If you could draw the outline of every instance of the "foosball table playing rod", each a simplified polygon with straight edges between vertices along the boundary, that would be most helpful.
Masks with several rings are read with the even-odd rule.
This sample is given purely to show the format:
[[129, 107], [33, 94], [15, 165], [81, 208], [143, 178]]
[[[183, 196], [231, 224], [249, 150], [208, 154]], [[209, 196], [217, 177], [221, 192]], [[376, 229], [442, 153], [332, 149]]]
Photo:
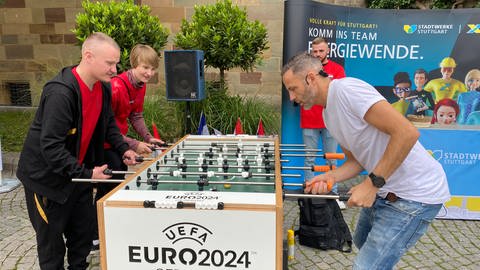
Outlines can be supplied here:
[[[202, 172], [185, 172], [178, 170], [174, 170], [176, 171], [156, 172], [150, 172], [151, 175], [157, 175], [180, 176], [184, 176], [182, 175], [191, 176], [204, 176], [208, 177], [221, 176], [240, 176], [244, 178], [259, 177], [273, 177], [276, 175], [272, 173], [263, 173], [241, 172], [237, 173], [223, 172], [216, 172], [212, 171]], [[281, 174], [282, 177], [301, 177], [301, 175], [299, 174]]]
[[[216, 168], [227, 169], [231, 168], [235, 169], [242, 168], [247, 171], [250, 169], [258, 169], [273, 170], [276, 168], [272, 165], [260, 166], [238, 165], [227, 165], [229, 166], [221, 165], [194, 165], [176, 164], [178, 165], [159, 164], [156, 168], [173, 168], [173, 167], [182, 169], [195, 168], [203, 168], [201, 169]], [[281, 169], [292, 170], [310, 170], [316, 172], [327, 172], [336, 168], [336, 166], [322, 165], [314, 165], [316, 166], [305, 167], [285, 166], [281, 166]], [[122, 171], [106, 169], [102, 172], [107, 175], [126, 174], [135, 174], [135, 171]], [[292, 177], [295, 177], [299, 174], [296, 174]], [[281, 176], [288, 177], [285, 174]]]
[[[182, 152], [178, 153], [172, 152], [170, 154], [171, 158], [179, 156], [182, 157], [186, 155], [196, 155], [201, 157], [205, 156], [206, 157], [213, 158], [213, 156], [234, 156], [238, 157], [243, 156], [257, 156], [267, 158], [273, 157], [275, 155], [272, 153], [233, 153], [211, 152]], [[279, 157], [319, 157], [327, 159], [344, 159], [345, 155], [342, 153], [336, 153], [314, 154], [303, 153], [301, 154], [285, 154], [281, 153]]]
[[[227, 142], [211, 142], [210, 144], [206, 143], [191, 143], [185, 144], [185, 142], [182, 142], [181, 145], [182, 147], [189, 146], [210, 146], [215, 147], [224, 146], [224, 145], [237, 147], [242, 146], [257, 147], [261, 146], [266, 147], [272, 147], [276, 146], [272, 143], [257, 143], [243, 144], [243, 142], [229, 142], [225, 141]], [[279, 144], [280, 147], [304, 147], [307, 145], [303, 144]]]
[[[143, 184], [150, 184], [148, 185], [157, 184], [200, 184], [204, 186], [213, 185], [242, 185], [265, 186], [275, 186], [275, 182], [262, 182], [242, 181], [238, 181], [234, 182], [230, 181], [219, 181], [197, 180], [198, 181], [192, 180], [166, 180], [149, 179], [145, 180], [137, 180], [136, 183]], [[120, 179], [86, 179], [74, 178], [71, 182], [82, 182], [105, 183], [120, 183], [124, 181]], [[305, 184], [299, 183], [283, 183], [282, 187], [286, 186], [291, 187], [298, 187], [305, 188]]]
[[[341, 201], [346, 201], [350, 198], [350, 194], [345, 194], [333, 195], [327, 194], [323, 195], [319, 194], [313, 194], [287, 193], [283, 192], [283, 198], [286, 199], [318, 198], [329, 199], [337, 199]], [[228, 181], [206, 181], [202, 183], [205, 186], [218, 184], [219, 185], [246, 185], [269, 186], [273, 186], [276, 184], [272, 182], [258, 182], [240, 181], [236, 182]], [[162, 180], [151, 179], [147, 180], [137, 180], [136, 183], [155, 184], [198, 184], [200, 181], [184, 180]], [[120, 179], [87, 179], [75, 178], [71, 180], [74, 182], [103, 183], [120, 183], [124, 181]], [[305, 184], [297, 183], [283, 183], [281, 187], [298, 187], [305, 188]]]
[[[181, 156], [171, 157], [164, 156], [163, 158], [164, 162], [172, 161], [177, 162], [184, 162], [182, 161], [188, 162], [197, 161], [200, 159], [190, 158], [186, 158]], [[266, 161], [270, 162], [274, 161], [273, 160], [266, 158], [262, 158], [258, 159], [250, 160], [250, 161], [258, 163], [266, 163]], [[218, 158], [215, 158], [203, 157], [202, 160], [205, 160], [209, 162], [218, 161]], [[229, 162], [238, 162], [238, 159], [234, 159], [222, 158], [222, 160], [226, 160]], [[284, 163], [289, 162], [289, 160], [282, 159], [279, 161]], [[245, 161], [250, 159], [244, 159], [244, 161]]]
[[[259, 147], [250, 149], [246, 148], [235, 147], [221, 146], [214, 147], [208, 146], [201, 147], [197, 146], [185, 146], [182, 148], [179, 147], [172, 149], [178, 153], [181, 151], [193, 151], [224, 152], [222, 153], [229, 152], [234, 152], [239, 153], [248, 151], [251, 152], [263, 153], [264, 152], [272, 152], [275, 150], [272, 148]], [[321, 149], [290, 148], [280, 148], [280, 152], [323, 152], [323, 150]], [[161, 149], [166, 149], [165, 147]]]
[[[238, 169], [243, 169], [247, 171], [251, 169], [257, 169], [274, 170], [275, 166], [271, 164], [269, 165], [247, 165], [249, 164], [241, 165], [232, 165], [226, 164], [222, 165], [218, 165], [200, 164], [202, 165], [195, 164], [191, 165], [187, 164], [159, 164], [155, 167], [160, 168], [173, 168], [173, 167], [181, 169], [196, 168], [206, 169], [210, 168], [223, 169], [231, 169], [229, 168]], [[291, 170], [310, 170], [316, 172], [326, 172], [332, 170], [336, 168], [336, 166], [322, 165], [316, 165], [310, 166], [305, 167], [301, 166], [281, 166], [280, 169]], [[120, 173], [128, 173], [126, 172], [117, 172]]]
[[345, 157], [346, 156], [342, 153], [326, 153], [324, 154], [280, 154], [281, 158], [282, 156], [287, 157], [320, 157], [326, 159], [344, 159]]
[[135, 159], [136, 162], [141, 162], [154, 160], [154, 158], [149, 158], [141, 156], [137, 156]]
[[350, 197], [350, 194], [342, 194], [336, 195], [324, 194], [326, 195], [318, 194], [304, 194], [288, 193], [284, 193], [283, 195], [284, 199], [291, 199], [289, 200], [300, 199], [308, 198], [317, 199], [337, 199], [341, 201], [348, 201]]

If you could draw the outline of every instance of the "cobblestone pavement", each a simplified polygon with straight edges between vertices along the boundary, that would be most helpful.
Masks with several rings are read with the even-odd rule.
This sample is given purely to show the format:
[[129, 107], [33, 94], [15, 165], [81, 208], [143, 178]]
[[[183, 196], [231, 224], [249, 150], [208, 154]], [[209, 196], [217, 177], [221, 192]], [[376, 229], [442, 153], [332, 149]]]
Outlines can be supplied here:
[[[435, 220], [424, 237], [403, 257], [395, 269], [480, 269], [480, 221], [446, 220]], [[0, 194], [0, 270], [17, 270], [39, 269], [36, 251], [35, 236], [29, 220], [26, 209], [23, 189], [21, 186], [10, 192]], [[352, 253], [342, 253], [338, 251], [323, 251], [297, 245], [295, 247], [295, 259], [289, 262], [289, 270], [343, 269], [351, 269], [353, 259], [357, 253], [355, 248]], [[298, 208], [295, 201], [286, 201], [284, 208], [284, 230], [298, 225]], [[349, 208], [342, 212], [347, 223], [352, 231], [359, 212], [359, 208]], [[93, 255], [88, 258], [90, 262], [90, 269], [99, 269], [99, 255]]]

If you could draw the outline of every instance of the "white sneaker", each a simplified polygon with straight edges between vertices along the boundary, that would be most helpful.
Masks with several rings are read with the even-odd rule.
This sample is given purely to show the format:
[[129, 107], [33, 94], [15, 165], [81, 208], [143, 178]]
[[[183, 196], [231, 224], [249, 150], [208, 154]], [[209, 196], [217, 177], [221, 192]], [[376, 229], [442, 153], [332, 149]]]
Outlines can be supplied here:
[[90, 252], [90, 254], [95, 254], [99, 252], [99, 241], [100, 240], [96, 239], [92, 241], [92, 246]]
[[343, 210], [347, 208], [344, 202], [337, 199], [336, 201], [340, 209]]

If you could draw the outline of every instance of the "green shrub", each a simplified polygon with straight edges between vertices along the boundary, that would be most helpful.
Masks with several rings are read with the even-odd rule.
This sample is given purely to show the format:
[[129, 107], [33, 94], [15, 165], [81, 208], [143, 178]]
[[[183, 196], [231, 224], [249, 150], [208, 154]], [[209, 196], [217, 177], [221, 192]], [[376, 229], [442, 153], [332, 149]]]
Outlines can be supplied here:
[[198, 49], [204, 51], [205, 65], [220, 69], [220, 78], [223, 83], [224, 79], [224, 72], [235, 67], [239, 67], [246, 71], [251, 71], [256, 64], [261, 61], [261, 53], [268, 48], [267, 44], [268, 40], [266, 27], [258, 21], [249, 21], [245, 9], [241, 9], [237, 6], [233, 6], [231, 0], [224, 0], [212, 5], [201, 6], [195, 5], [195, 11], [190, 22], [183, 20], [180, 29], [175, 38], [175, 45], [184, 49]]
[[[267, 103], [253, 97], [228, 96], [225, 89], [219, 91], [215, 83], [208, 82], [207, 85], [207, 95], [210, 97], [200, 102], [194, 102], [190, 103], [191, 109], [190, 131], [185, 132], [185, 102], [173, 102], [167, 101], [164, 91], [160, 91], [160, 95], [150, 96], [146, 96], [144, 106], [144, 114], [145, 122], [150, 131], [152, 131], [152, 121], [156, 124], [162, 139], [168, 142], [176, 142], [187, 133], [196, 134], [198, 127], [201, 110], [204, 110], [210, 131], [214, 128], [219, 130], [224, 134], [232, 134], [238, 117], [242, 119], [242, 125], [245, 133], [255, 135], [259, 119], [261, 118], [267, 135], [274, 134], [278, 134], [280, 129], [280, 112]], [[21, 151], [27, 133], [34, 116], [36, 110], [25, 110], [21, 111], [9, 111], [0, 113], [0, 135], [2, 146], [2, 150], [6, 152], [17, 152]], [[130, 130], [128, 136], [138, 138], [135, 132]]]
[[7, 152], [20, 152], [23, 147], [23, 144], [27, 133], [36, 111], [34, 110], [27, 109], [20, 111], [2, 111], [0, 114], [0, 135], [2, 151]]
[[77, 37], [81, 44], [92, 32], [102, 32], [112, 37], [118, 43], [121, 48], [121, 59], [118, 66], [119, 72], [124, 71], [130, 68], [129, 58], [129, 54], [134, 45], [141, 43], [148, 45], [160, 52], [167, 42], [168, 34], [168, 30], [162, 26], [158, 18], [150, 15], [150, 8], [145, 5], [138, 6], [134, 4], [132, 0], [116, 2], [92, 2], [85, 0], [81, 3], [85, 12], [77, 15], [76, 22], [77, 26], [73, 31]]
[[[186, 130], [186, 102], [176, 102], [167, 101], [166, 96], [163, 94], [156, 96], [146, 96], [144, 106], [144, 116], [145, 122], [150, 131], [152, 131], [152, 121], [156, 124], [162, 140], [173, 143], [187, 134], [197, 134], [200, 115], [203, 109], [206, 116], [208, 127], [213, 134], [213, 127], [224, 134], [232, 134], [238, 117], [241, 117], [243, 130], [247, 134], [255, 135], [256, 133], [259, 120], [261, 118], [267, 135], [278, 134], [280, 129], [280, 112], [267, 103], [253, 97], [228, 96], [226, 89], [218, 90], [218, 83], [212, 82], [207, 82], [206, 89], [207, 98], [198, 102], [190, 102], [190, 130]], [[127, 136], [140, 139], [136, 133], [130, 129]]]
[[[148, 96], [145, 97], [144, 108], [144, 116], [145, 122], [148, 128], [152, 134], [152, 123], [153, 121], [156, 125], [162, 140], [170, 142], [174, 142], [183, 137], [183, 126], [178, 124], [182, 121], [177, 118], [184, 116], [176, 112], [175, 104], [166, 100], [165, 94], [162, 95]], [[128, 136], [139, 139], [138, 135], [134, 132], [130, 125]]]
[[[237, 95], [233, 96], [228, 96], [226, 88], [218, 88], [217, 83], [213, 82], [207, 82], [206, 87], [207, 98], [199, 102], [190, 103], [190, 111], [191, 113], [190, 124], [191, 129], [186, 131], [186, 133], [196, 134], [197, 133], [201, 112], [205, 113], [207, 124], [211, 133], [213, 127], [224, 134], [232, 134], [239, 116], [241, 120], [244, 133], [248, 134], [255, 135], [257, 130], [259, 120], [261, 117], [265, 131], [267, 134], [278, 134], [280, 127], [280, 112], [271, 105], [253, 96], [248, 96], [242, 97]], [[186, 107], [186, 102], [177, 102], [176, 106], [178, 114], [184, 114]], [[185, 127], [185, 117], [178, 119]]]

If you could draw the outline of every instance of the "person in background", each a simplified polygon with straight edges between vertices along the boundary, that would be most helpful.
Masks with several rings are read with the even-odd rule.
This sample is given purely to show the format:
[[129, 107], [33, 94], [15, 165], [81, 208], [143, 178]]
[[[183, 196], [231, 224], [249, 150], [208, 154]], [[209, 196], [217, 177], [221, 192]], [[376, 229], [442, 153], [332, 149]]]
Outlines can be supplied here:
[[480, 70], [478, 69], [472, 69], [466, 74], [465, 79], [465, 84], [467, 88], [468, 91], [475, 91], [480, 92]]
[[459, 106], [455, 100], [447, 98], [441, 100], [435, 105], [434, 112], [431, 123], [433, 124], [437, 123], [441, 125], [449, 125], [456, 124], [456, 118], [460, 111]]
[[[146, 126], [143, 115], [143, 108], [147, 82], [153, 77], [159, 65], [159, 55], [152, 47], [142, 44], [137, 44], [132, 49], [130, 55], [130, 63], [132, 68], [112, 78], [112, 107], [117, 124], [124, 139], [128, 144], [130, 148], [140, 155], [150, 154], [155, 145], [160, 145], [164, 143], [163, 141], [155, 138], [150, 134]], [[105, 143], [105, 155], [108, 166], [111, 170], [125, 171], [128, 169], [123, 162], [121, 156], [112, 148], [110, 144]], [[95, 198], [95, 202], [115, 188], [119, 184], [102, 183], [98, 183]], [[137, 134], [144, 140], [143, 142], [127, 136], [129, 127], [129, 123]], [[98, 227], [93, 242], [93, 250], [99, 249], [98, 231]], [[124, 175], [114, 175], [114, 178], [124, 178]]]
[[467, 91], [466, 87], [462, 82], [452, 78], [452, 76], [456, 67], [456, 63], [454, 59], [450, 57], [445, 57], [440, 63], [440, 71], [443, 77], [429, 81], [424, 88], [425, 91], [433, 93], [435, 102], [436, 103], [440, 100], [445, 98], [449, 98], [455, 100], [459, 94]]
[[90, 35], [83, 43], [81, 50], [81, 62], [76, 66], [63, 68], [55, 78], [45, 84], [36, 114], [28, 132], [18, 164], [17, 176], [24, 185], [28, 214], [36, 235], [39, 264], [41, 269], [64, 269], [64, 258], [66, 251], [69, 269], [86, 269], [88, 265], [86, 259], [90, 251], [94, 224], [94, 214], [92, 202], [92, 183], [72, 182], [72, 178], [107, 179], [111, 177], [103, 173], [106, 168], [103, 145], [107, 141], [122, 158], [126, 165], [134, 165], [137, 154], [128, 148], [116, 124], [111, 107], [111, 94], [109, 82], [116, 71], [116, 65], [119, 61], [120, 53], [119, 47], [113, 39], [102, 33], [97, 32]]
[[[322, 115], [323, 107], [318, 105], [315, 105], [310, 108], [304, 108], [303, 105], [300, 109], [300, 125], [302, 129], [303, 139], [306, 149], [318, 149], [319, 140], [321, 139], [324, 153], [337, 152], [338, 145], [334, 138], [330, 134], [324, 123]], [[316, 37], [311, 44], [311, 55], [317, 58], [322, 62], [324, 71], [328, 74], [331, 79], [345, 78], [345, 72], [342, 66], [335, 62], [328, 59], [329, 49], [327, 41], [321, 37]], [[315, 157], [307, 157], [305, 159], [304, 166], [309, 167], [315, 165]], [[305, 180], [313, 179], [314, 175], [313, 171], [305, 170]], [[328, 166], [336, 166], [337, 164], [335, 159], [326, 160]], [[346, 207], [342, 201], [337, 201], [341, 209], [345, 209]], [[333, 192], [337, 193], [339, 188], [335, 185], [332, 190]], [[307, 154], [316, 154], [316, 152], [307, 152]]]
[[394, 87], [392, 90], [394, 94], [398, 97], [398, 100], [391, 104], [395, 109], [406, 117], [408, 113], [408, 109], [410, 105], [410, 101], [406, 99], [410, 96], [411, 90], [411, 81], [407, 72], [397, 72], [394, 76]]
[[412, 110], [414, 115], [431, 115], [435, 104], [431, 94], [423, 89], [423, 88], [426, 83], [428, 79], [426, 70], [419, 68], [414, 73], [414, 82], [416, 89], [411, 94], [412, 100], [411, 98], [411, 103], [413, 107]]
[[334, 138], [338, 141], [346, 156], [346, 161], [334, 170], [316, 176], [306, 183], [305, 193], [326, 194], [332, 184], [354, 178], [365, 169], [369, 174], [364, 180], [350, 189], [347, 205], [363, 207], [360, 213], [354, 236], [354, 242], [359, 250], [353, 264], [353, 270], [385, 270], [392, 269], [406, 251], [415, 244], [422, 235], [427, 231], [428, 227], [443, 205], [450, 197], [446, 175], [440, 163], [432, 157], [418, 141], [419, 131], [402, 115], [396, 111], [374, 87], [361, 80], [354, 78], [345, 78], [332, 80], [325, 74], [320, 60], [306, 53], [293, 56], [282, 69], [282, 78], [291, 100], [308, 108], [315, 104], [324, 106], [323, 116], [326, 126]]
[[457, 118], [457, 123], [462, 125], [467, 123], [467, 119], [471, 113], [476, 111], [480, 111], [480, 69], [472, 69], [466, 74], [465, 79], [465, 84], [468, 91], [464, 93], [461, 93], [458, 97], [458, 103], [460, 110], [460, 112]]

